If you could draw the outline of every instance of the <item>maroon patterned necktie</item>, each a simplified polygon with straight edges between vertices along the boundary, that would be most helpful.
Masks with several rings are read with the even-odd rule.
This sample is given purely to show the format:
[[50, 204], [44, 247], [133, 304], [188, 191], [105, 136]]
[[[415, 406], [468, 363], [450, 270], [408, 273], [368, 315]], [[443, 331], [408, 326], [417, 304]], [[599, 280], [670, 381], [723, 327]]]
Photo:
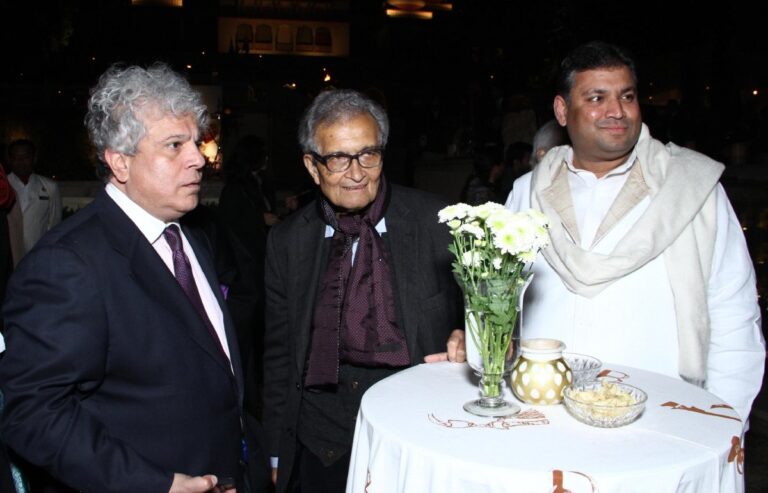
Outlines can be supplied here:
[[174, 273], [178, 282], [190, 301], [202, 318], [206, 327], [216, 343], [218, 348], [226, 356], [220, 340], [207, 314], [194, 279], [190, 262], [183, 249], [183, 244], [179, 228], [176, 224], [171, 224], [164, 230], [163, 235], [171, 249], [173, 258]]

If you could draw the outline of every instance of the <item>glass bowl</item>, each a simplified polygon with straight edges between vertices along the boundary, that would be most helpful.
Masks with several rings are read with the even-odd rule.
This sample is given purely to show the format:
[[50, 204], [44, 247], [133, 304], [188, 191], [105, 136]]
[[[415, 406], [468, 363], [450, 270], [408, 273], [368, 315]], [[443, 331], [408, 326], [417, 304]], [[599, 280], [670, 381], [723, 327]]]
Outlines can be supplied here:
[[563, 357], [572, 371], [573, 375], [573, 382], [575, 385], [592, 381], [596, 379], [602, 367], [602, 362], [597, 358], [583, 354], [564, 352]]
[[[644, 410], [648, 395], [640, 389], [623, 383], [609, 383], [605, 384], [601, 381], [593, 381], [579, 384], [574, 384], [563, 391], [564, 404], [570, 414], [578, 420], [591, 426], [606, 428], [612, 428], [626, 425], [637, 419]], [[604, 401], [592, 401], [579, 397], [575, 392], [580, 391], [599, 391], [606, 388], [614, 388], [622, 393], [629, 394], [634, 399], [634, 403], [628, 404], [611, 404]]]

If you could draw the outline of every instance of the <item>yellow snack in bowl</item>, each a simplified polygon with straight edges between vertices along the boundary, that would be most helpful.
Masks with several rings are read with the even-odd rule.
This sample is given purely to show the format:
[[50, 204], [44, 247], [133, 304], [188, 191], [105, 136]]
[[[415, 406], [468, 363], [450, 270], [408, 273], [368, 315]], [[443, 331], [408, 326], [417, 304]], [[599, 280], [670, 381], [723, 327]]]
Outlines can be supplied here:
[[570, 394], [572, 398], [578, 401], [580, 405], [589, 406], [586, 410], [589, 414], [595, 418], [612, 418], [621, 416], [628, 411], [628, 407], [636, 403], [635, 397], [615, 384], [602, 380], [600, 388], [593, 390], [572, 390]]

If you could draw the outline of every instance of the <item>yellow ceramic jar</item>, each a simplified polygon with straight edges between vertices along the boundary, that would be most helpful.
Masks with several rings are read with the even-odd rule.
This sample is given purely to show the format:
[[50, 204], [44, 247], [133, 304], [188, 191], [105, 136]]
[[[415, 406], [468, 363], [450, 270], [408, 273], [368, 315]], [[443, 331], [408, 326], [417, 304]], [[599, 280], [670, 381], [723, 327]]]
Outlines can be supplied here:
[[528, 339], [521, 342], [521, 354], [514, 366], [510, 378], [510, 385], [515, 395], [522, 401], [529, 404], [545, 405], [556, 404], [562, 402], [563, 390], [572, 383], [573, 375], [562, 355], [566, 345], [559, 340], [551, 339]]

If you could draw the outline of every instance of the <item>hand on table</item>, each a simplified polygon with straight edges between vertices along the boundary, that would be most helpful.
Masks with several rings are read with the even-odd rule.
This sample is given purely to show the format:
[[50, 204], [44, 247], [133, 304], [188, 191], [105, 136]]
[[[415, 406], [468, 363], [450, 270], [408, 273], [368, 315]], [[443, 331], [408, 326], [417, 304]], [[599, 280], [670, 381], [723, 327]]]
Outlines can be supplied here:
[[461, 329], [455, 329], [452, 332], [447, 341], [447, 351], [442, 353], [437, 353], [425, 356], [424, 361], [427, 363], [446, 361], [461, 363], [465, 362], [466, 360], [465, 331]]

